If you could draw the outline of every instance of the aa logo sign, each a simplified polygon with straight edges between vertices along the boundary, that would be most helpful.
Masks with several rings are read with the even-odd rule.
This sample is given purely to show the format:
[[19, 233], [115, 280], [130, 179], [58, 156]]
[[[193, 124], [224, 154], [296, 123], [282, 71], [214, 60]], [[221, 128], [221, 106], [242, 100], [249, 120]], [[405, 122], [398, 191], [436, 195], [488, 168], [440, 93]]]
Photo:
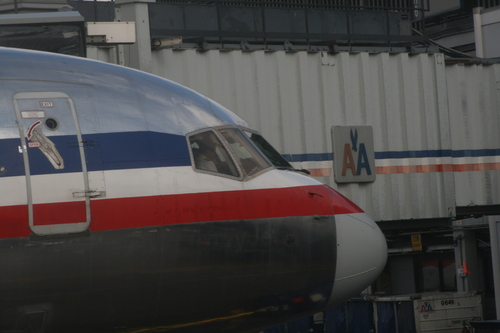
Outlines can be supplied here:
[[375, 181], [376, 175], [374, 157], [373, 134], [373, 130], [371, 126], [335, 126], [332, 128], [333, 136], [334, 160], [334, 169], [335, 181], [338, 183], [361, 182], [371, 182]]

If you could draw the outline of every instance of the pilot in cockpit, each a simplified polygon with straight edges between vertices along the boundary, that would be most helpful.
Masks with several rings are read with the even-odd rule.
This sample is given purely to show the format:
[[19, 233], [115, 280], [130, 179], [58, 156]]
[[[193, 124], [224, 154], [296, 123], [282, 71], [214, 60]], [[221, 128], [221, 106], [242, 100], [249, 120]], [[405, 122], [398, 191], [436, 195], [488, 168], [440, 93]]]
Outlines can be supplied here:
[[209, 145], [202, 141], [197, 141], [196, 143], [198, 147], [197, 149], [193, 149], [193, 152], [195, 161], [195, 165], [197, 169], [209, 171], [218, 172], [219, 171], [216, 164], [218, 157], [213, 146]]
[[227, 150], [213, 131], [210, 130], [205, 132], [199, 133], [194, 135], [189, 138], [195, 166], [196, 169], [206, 171], [237, 177], [239, 176], [239, 173]]

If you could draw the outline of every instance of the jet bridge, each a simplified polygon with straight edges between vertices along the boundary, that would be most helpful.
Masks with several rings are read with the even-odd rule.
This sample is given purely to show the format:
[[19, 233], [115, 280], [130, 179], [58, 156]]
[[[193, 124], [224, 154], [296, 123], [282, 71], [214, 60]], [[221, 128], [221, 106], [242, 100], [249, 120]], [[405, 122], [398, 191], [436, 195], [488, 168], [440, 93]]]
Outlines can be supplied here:
[[15, 14], [4, 14], [0, 15], [0, 46], [30, 49], [64, 54], [85, 57], [86, 55], [84, 18], [78, 12], [72, 11], [59, 11], [57, 12], [19, 13]]

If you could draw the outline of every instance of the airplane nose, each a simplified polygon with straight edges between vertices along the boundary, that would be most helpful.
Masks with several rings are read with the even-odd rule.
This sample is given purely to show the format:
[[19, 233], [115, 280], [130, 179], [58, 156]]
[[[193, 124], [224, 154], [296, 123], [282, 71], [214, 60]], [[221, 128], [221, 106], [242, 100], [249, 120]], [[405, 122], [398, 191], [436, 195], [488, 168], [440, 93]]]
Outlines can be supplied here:
[[387, 246], [385, 238], [382, 232], [375, 222], [364, 212], [336, 215], [337, 243], [337, 256], [335, 280], [329, 303], [330, 307], [344, 302], [346, 299], [357, 296], [362, 291], [375, 281], [384, 268], [387, 258]]

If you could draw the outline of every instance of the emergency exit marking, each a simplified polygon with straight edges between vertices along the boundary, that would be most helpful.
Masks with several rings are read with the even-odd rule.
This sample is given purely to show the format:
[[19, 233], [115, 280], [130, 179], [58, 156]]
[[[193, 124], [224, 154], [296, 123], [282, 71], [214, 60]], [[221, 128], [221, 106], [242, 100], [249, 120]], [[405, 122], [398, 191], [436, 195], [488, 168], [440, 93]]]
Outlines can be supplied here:
[[45, 108], [51, 108], [53, 107], [53, 103], [48, 101], [41, 101], [39, 102], [40, 106], [40, 107]]
[[36, 110], [32, 111], [21, 111], [21, 117], [24, 119], [38, 119], [45, 118], [45, 112], [42, 110]]

